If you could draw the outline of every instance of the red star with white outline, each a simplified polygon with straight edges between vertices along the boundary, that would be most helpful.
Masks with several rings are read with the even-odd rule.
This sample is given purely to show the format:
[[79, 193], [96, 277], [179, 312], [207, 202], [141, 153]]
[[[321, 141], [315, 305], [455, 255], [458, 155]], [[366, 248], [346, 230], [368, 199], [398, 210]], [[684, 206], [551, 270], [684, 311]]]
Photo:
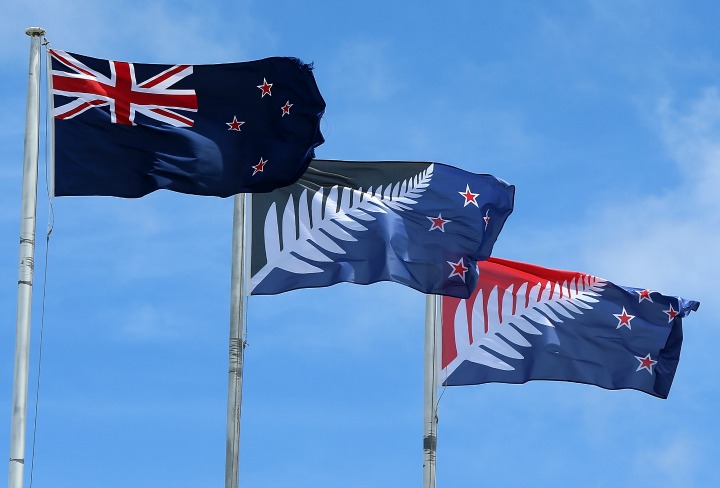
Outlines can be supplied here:
[[644, 357], [635, 356], [640, 363], [636, 371], [639, 371], [643, 369], [647, 370], [652, 376], [653, 373], [652, 368], [657, 362], [650, 357], [650, 354], [648, 354]]
[[639, 297], [639, 303], [643, 301], [643, 300], [647, 300], [651, 302], [652, 303], [653, 301], [650, 294], [654, 292], [648, 289], [644, 289], [646, 290], [634, 290], [638, 293]]
[[669, 310], [662, 311], [667, 314], [668, 314], [668, 322], [670, 322], [679, 315], [679, 311], [674, 310], [672, 304], [670, 304], [670, 306]]
[[264, 168], [268, 161], [264, 160], [261, 156], [260, 161], [257, 165], [253, 166], [252, 165], [253, 173], [253, 177], [256, 173], [260, 172], [264, 172]]
[[454, 276], [460, 276], [464, 283], [465, 280], [465, 274], [470, 269], [466, 267], [463, 262], [462, 256], [457, 263], [452, 262], [447, 260], [447, 263], [451, 266], [453, 270], [447, 278], [451, 278]]
[[234, 116], [232, 122], [228, 123], [225, 124], [229, 126], [229, 130], [237, 131], [241, 131], [240, 127], [246, 122], [238, 121], [236, 116]]
[[262, 91], [261, 98], [262, 98], [266, 95], [272, 96], [271, 91], [273, 84], [269, 83], [268, 84], [265, 78], [263, 78], [263, 83], [264, 84], [256, 86]]
[[489, 208], [486, 212], [485, 217], [484, 215], [483, 219], [485, 223], [485, 229], [487, 229], [490, 220], [489, 213]]
[[283, 107], [281, 107], [282, 111], [282, 117], [283, 117], [290, 114], [290, 109], [293, 105], [294, 104], [290, 104], [289, 99]]
[[476, 200], [476, 197], [480, 194], [474, 193], [473, 194], [469, 188], [469, 184], [466, 184], [466, 188], [465, 192], [457, 192], [462, 196], [465, 198], [464, 207], [471, 203], [475, 205], [475, 206], [479, 208], [479, 206]]
[[631, 330], [631, 326], [630, 321], [636, 317], [627, 313], [624, 306], [621, 314], [613, 314], [619, 321], [618, 326], [617, 324], [616, 330], [623, 326], [625, 326]]
[[432, 223], [430, 228], [429, 231], [434, 231], [432, 230], [438, 229], [442, 232], [444, 232], [444, 225], [447, 223], [452, 222], [451, 220], [443, 219], [441, 213], [439, 213], [438, 217], [427, 217]]

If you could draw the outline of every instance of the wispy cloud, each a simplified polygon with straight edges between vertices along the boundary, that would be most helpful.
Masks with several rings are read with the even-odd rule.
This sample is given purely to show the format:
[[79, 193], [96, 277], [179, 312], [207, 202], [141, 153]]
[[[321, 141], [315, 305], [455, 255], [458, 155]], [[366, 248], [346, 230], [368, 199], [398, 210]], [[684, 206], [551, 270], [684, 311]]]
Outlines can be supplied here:
[[720, 180], [720, 94], [717, 87], [706, 88], [699, 98], [679, 108], [672, 98], [666, 97], [661, 100], [658, 107], [661, 133], [666, 146], [683, 173], [683, 185], [690, 198], [686, 205], [693, 205], [702, 213], [715, 214], [720, 207], [720, 195], [717, 190]]
[[[271, 30], [252, 15], [249, 1], [233, 2], [233, 6], [187, 2], [141, 2], [132, 0], [127, 2], [94, 2], [90, 0], [76, 0], [71, 9], [58, 2], [29, 2], [11, 0], [10, 5], [3, 8], [4, 19], [0, 31], [0, 58], [17, 57], [17, 42], [26, 43], [21, 31], [32, 25], [39, 25], [46, 29], [48, 38], [56, 47], [99, 57], [109, 57], [131, 61], [168, 63], [177, 62], [199, 63], [240, 61], [259, 46], [274, 45], [277, 41]], [[142, 59], [127, 59], [138, 51], [143, 53]], [[27, 51], [23, 49], [22, 56], [26, 56]]]
[[665, 190], [649, 196], [618, 194], [615, 202], [600, 206], [590, 227], [583, 233], [586, 237], [584, 258], [588, 264], [611, 279], [622, 280], [628, 285], [656, 287], [669, 293], [699, 294], [711, 284], [720, 270], [717, 260], [708, 258], [716, 254], [720, 246], [720, 195], [717, 191], [720, 175], [720, 100], [716, 88], [705, 91], [697, 100], [678, 108], [670, 98], [661, 100], [657, 109], [658, 131], [667, 150], [677, 165], [677, 172], [668, 172], [668, 184]]
[[[656, 439], [652, 441], [653, 448], [639, 450], [634, 461], [634, 478], [644, 484], [659, 486], [695, 486], [696, 480], [695, 470], [706, 461], [704, 447], [695, 439], [680, 434], [667, 439]], [[659, 451], [654, 447], [663, 446]]]
[[[248, 326], [250, 337], [254, 336], [256, 329], [266, 327], [258, 338], [273, 345], [277, 350], [302, 348], [311, 351], [362, 356], [379, 348], [394, 347], [404, 351], [407, 343], [422, 337], [424, 326], [423, 314], [425, 303], [424, 296], [409, 288], [393, 283], [379, 283], [366, 286], [350, 284], [340, 284], [322, 289], [298, 290], [276, 296], [250, 298]], [[293, 310], [293, 320], [287, 321], [287, 310]]]
[[123, 310], [123, 314], [116, 315], [120, 323], [117, 328], [118, 332], [123, 338], [134, 341], [149, 342], [155, 342], [161, 340], [169, 340], [181, 338], [190, 335], [197, 327], [186, 316], [163, 308], [159, 308], [149, 304], [142, 304], [133, 308]]
[[[549, 219], [534, 229], [531, 236], [533, 240], [532, 258], [521, 257], [522, 247], [515, 249], [515, 259], [549, 258], [545, 265], [578, 269], [598, 275], [623, 285], [649, 287], [665, 293], [700, 300], [720, 272], [720, 264], [714, 259], [720, 246], [720, 192], [716, 191], [720, 183], [720, 93], [712, 87], [690, 102], [680, 103], [668, 97], [659, 100], [651, 117], [655, 122], [658, 144], [664, 148], [672, 164], [658, 165], [666, 174], [662, 184], [648, 194], [632, 193], [633, 185], [624, 184], [622, 169], [617, 175], [617, 186], [603, 190], [604, 194], [588, 193], [585, 206], [566, 209], [577, 213], [577, 224], [569, 227], [565, 221], [561, 229]], [[656, 174], [658, 168], [648, 167], [646, 171]], [[506, 247], [514, 250], [511, 241]], [[510, 229], [507, 236], [517, 232]]]
[[334, 54], [335, 58], [326, 69], [333, 81], [334, 89], [342, 92], [347, 100], [378, 101], [391, 99], [402, 87], [402, 80], [399, 73], [393, 68], [393, 64], [390, 46], [380, 41], [370, 40], [357, 40], [343, 43], [337, 47]]

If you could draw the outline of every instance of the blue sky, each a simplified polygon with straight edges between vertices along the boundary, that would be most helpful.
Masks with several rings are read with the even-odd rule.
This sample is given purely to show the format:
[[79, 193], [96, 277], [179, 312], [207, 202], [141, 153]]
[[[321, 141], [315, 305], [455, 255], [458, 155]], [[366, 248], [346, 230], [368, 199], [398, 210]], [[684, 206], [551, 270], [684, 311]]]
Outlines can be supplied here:
[[[13, 362], [22, 157], [30, 25], [44, 26], [53, 47], [92, 56], [140, 62], [201, 63], [240, 61], [279, 55], [315, 62], [315, 75], [328, 107], [321, 126], [327, 142], [316, 151], [320, 158], [439, 161], [480, 173], [490, 173], [517, 186], [515, 208], [495, 247], [495, 256], [599, 275], [621, 285], [644, 287], [702, 302], [700, 310], [686, 320], [683, 353], [670, 397], [665, 401], [634, 391], [607, 391], [584, 385], [542, 382], [448, 388], [440, 399], [437, 486], [711, 486], [720, 484], [719, 393], [713, 349], [720, 339], [720, 311], [711, 292], [720, 269], [720, 40], [717, 30], [720, 7], [714, 2], [649, 1], [505, 2], [298, 2], [26, 1], [8, 0], [0, 20], [1, 147], [0, 182], [0, 356], [0, 453], [8, 454]], [[55, 198], [54, 229], [50, 242], [39, 410], [33, 483], [36, 487], [173, 487], [223, 486], [224, 472], [232, 201], [159, 192], [142, 199]], [[422, 475], [422, 403], [424, 296], [398, 284], [344, 285], [250, 299], [241, 432], [241, 485], [264, 487], [419, 487]], [[29, 406], [32, 427], [39, 346], [48, 200], [41, 180]], [[6, 478], [7, 463], [0, 463], [0, 478]]]

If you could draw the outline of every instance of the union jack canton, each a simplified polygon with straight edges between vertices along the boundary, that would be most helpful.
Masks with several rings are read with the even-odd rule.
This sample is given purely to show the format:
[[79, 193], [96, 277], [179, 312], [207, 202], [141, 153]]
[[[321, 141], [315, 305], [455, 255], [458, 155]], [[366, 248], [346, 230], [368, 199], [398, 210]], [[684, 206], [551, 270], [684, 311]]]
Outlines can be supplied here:
[[160, 188], [184, 193], [225, 197], [243, 192], [265, 192], [291, 184], [302, 175], [323, 139], [318, 125], [326, 106], [315, 82], [311, 67], [294, 58], [277, 57], [242, 63], [206, 65], [168, 65], [132, 63], [99, 59], [50, 49], [52, 68], [51, 76], [55, 138], [55, 195], [105, 195], [123, 197], [140, 197]]

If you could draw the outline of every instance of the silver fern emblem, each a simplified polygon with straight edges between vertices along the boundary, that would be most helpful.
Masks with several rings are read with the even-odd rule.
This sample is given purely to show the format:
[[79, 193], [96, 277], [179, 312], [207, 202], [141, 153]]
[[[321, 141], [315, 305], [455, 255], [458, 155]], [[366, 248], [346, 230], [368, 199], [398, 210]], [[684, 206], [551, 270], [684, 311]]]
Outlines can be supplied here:
[[265, 217], [264, 228], [264, 239], [266, 263], [250, 280], [250, 289], [254, 289], [275, 268], [298, 274], [321, 273], [323, 269], [311, 263], [333, 262], [332, 254], [345, 254], [343, 243], [358, 241], [356, 235], [369, 229], [363, 222], [376, 220], [375, 214], [397, 213], [410, 209], [417, 201], [428, 186], [433, 175], [434, 163], [422, 172], [409, 179], [382, 187], [355, 190], [348, 187], [333, 186], [328, 190], [322, 188], [316, 192], [303, 191], [299, 197], [297, 216], [294, 199], [288, 198], [279, 223], [277, 217], [276, 203], [271, 205]]
[[[501, 358], [524, 359], [522, 348], [532, 347], [525, 337], [529, 335], [539, 335], [543, 333], [539, 326], [554, 327], [554, 323], [562, 323], [564, 319], [571, 319], [582, 314], [584, 309], [592, 309], [592, 304], [599, 301], [594, 297], [599, 297], [607, 282], [597, 277], [587, 276], [587, 285], [579, 281], [581, 277], [560, 283], [549, 282], [541, 289], [540, 283], [530, 287], [530, 283], [524, 283], [515, 289], [512, 285], [507, 289], [492, 288], [487, 301], [487, 308], [482, 307], [485, 300], [481, 290], [472, 308], [470, 324], [468, 324], [466, 301], [462, 300], [455, 315], [454, 326], [456, 346], [458, 356], [446, 367], [446, 378], [465, 360], [502, 370], [513, 370], [515, 369]], [[498, 306], [498, 293], [502, 293], [502, 311]]]

